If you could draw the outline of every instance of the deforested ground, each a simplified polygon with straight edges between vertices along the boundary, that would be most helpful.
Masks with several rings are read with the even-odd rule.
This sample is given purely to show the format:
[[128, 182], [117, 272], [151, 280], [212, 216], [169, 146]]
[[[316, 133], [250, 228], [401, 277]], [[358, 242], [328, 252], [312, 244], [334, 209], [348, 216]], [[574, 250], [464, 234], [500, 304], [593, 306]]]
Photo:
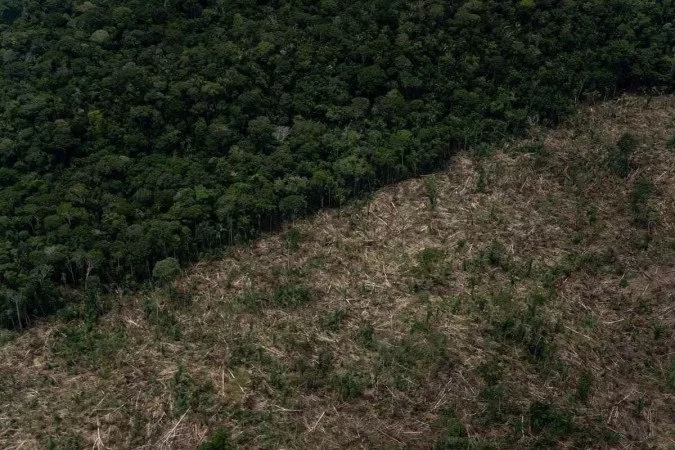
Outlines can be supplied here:
[[665, 448], [675, 445], [675, 97], [628, 97], [584, 108], [577, 116], [554, 130], [534, 128], [527, 139], [456, 154], [443, 172], [390, 186], [345, 208], [321, 212], [311, 219], [291, 223], [281, 232], [230, 250], [222, 259], [197, 264], [173, 284], [110, 301], [85, 302], [23, 332], [0, 333], [0, 448], [312, 448], [532, 448], [536, 447]]

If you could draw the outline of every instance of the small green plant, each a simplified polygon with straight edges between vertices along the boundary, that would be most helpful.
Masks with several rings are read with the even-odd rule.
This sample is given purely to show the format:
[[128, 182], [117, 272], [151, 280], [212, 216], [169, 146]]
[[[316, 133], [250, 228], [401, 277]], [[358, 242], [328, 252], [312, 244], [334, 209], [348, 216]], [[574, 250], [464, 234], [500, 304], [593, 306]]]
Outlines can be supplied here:
[[631, 411], [634, 417], [638, 418], [642, 415], [646, 405], [645, 398], [644, 396], [640, 395], [639, 397], [631, 402], [632, 403], [632, 407]]
[[[520, 312], [516, 311], [509, 313], [503, 317], [492, 320], [492, 327], [489, 331], [490, 335], [497, 340], [513, 344], [521, 347], [532, 362], [546, 361], [550, 359], [555, 349], [554, 342], [554, 336], [555, 330], [553, 325], [548, 323], [538, 311], [538, 307], [541, 303], [538, 296], [535, 300], [531, 298], [525, 311]], [[545, 301], [545, 297], [541, 296], [541, 301]]]
[[306, 285], [291, 283], [280, 285], [273, 293], [272, 296], [273, 303], [280, 307], [288, 308], [297, 307], [310, 301], [311, 297], [309, 288]]
[[236, 302], [240, 304], [245, 310], [254, 311], [271, 306], [275, 306], [283, 308], [291, 308], [300, 306], [311, 300], [311, 293], [309, 288], [305, 285], [290, 282], [280, 285], [270, 294], [263, 292], [252, 290], [245, 291], [236, 296]]
[[435, 210], [437, 206], [438, 196], [438, 192], [437, 181], [435, 176], [432, 175], [424, 178], [424, 183], [427, 197], [429, 201], [429, 207], [431, 210]]
[[426, 378], [448, 368], [450, 361], [447, 338], [444, 334], [432, 331], [428, 331], [407, 335], [397, 340], [387, 347], [382, 346], [379, 355], [379, 369], [382, 375], [390, 379], [397, 388], [405, 390], [413, 389]]
[[280, 363], [274, 360], [270, 365], [270, 367], [268, 371], [270, 383], [274, 388], [284, 391], [287, 387], [288, 383], [284, 366]]
[[332, 332], [338, 332], [341, 328], [344, 321], [346, 317], [346, 312], [340, 309], [336, 309], [327, 313], [320, 318], [320, 325], [325, 329]]
[[233, 337], [230, 343], [230, 355], [229, 362], [233, 367], [250, 364], [254, 361], [259, 361], [260, 357], [261, 351], [256, 342], [254, 336], [252, 329], [244, 333], [237, 334]]
[[618, 262], [616, 252], [613, 248], [609, 247], [601, 251], [572, 252], [566, 256], [565, 261], [563, 265], [570, 274], [574, 272], [581, 271], [588, 274], [595, 275], [614, 268]]
[[501, 267], [504, 271], [508, 271], [508, 262], [509, 262], [505, 247], [497, 240], [493, 240], [490, 245], [487, 249], [483, 254], [486, 260], [490, 266], [495, 267]]
[[666, 381], [667, 388], [671, 391], [675, 391], [675, 357], [671, 357], [669, 362], [669, 366], [667, 374]]
[[560, 279], [568, 277], [572, 274], [573, 271], [568, 262], [564, 261], [546, 269], [542, 271], [541, 276], [541, 280], [544, 287], [549, 290], [552, 294], [556, 292], [557, 284]]
[[83, 439], [80, 435], [71, 433], [65, 436], [55, 437], [49, 437], [45, 447], [49, 450], [77, 450], [84, 449], [88, 447]]
[[461, 239], [459, 240], [458, 240], [455, 247], [456, 251], [460, 252], [464, 250], [466, 248], [467, 240], [465, 239]]
[[652, 220], [652, 212], [648, 202], [653, 195], [656, 189], [654, 184], [648, 178], [641, 176], [636, 180], [634, 187], [631, 204], [631, 210], [633, 217], [633, 221], [635, 225], [641, 228], [648, 228]]
[[499, 268], [505, 272], [509, 273], [512, 283], [519, 277], [527, 277], [531, 276], [534, 263], [531, 259], [519, 262], [510, 256], [505, 246], [499, 240], [494, 239], [489, 246], [477, 251], [472, 257], [462, 260], [462, 269], [469, 272], [476, 282], [479, 282], [480, 274], [490, 267], [495, 268]]
[[487, 178], [485, 170], [482, 166], [479, 166], [476, 170], [477, 177], [476, 178], [476, 191], [479, 193], [485, 193], [487, 190]]
[[457, 314], [461, 311], [462, 307], [462, 298], [459, 296], [456, 297], [451, 299], [448, 299], [449, 303], [450, 310], [453, 314]]
[[11, 331], [2, 329], [0, 329], [0, 348], [1, 348], [12, 341], [16, 335]]
[[511, 290], [505, 289], [501, 289], [496, 292], [492, 294], [491, 299], [492, 304], [506, 311], [512, 310], [513, 302], [514, 298]]
[[165, 335], [170, 337], [176, 341], [180, 340], [182, 333], [180, 325], [174, 313], [161, 306], [158, 302], [159, 301], [148, 298], [142, 303], [141, 308], [144, 313], [146, 321], [153, 327], [157, 335]]
[[303, 388], [312, 390], [321, 388], [326, 386], [330, 382], [329, 376], [334, 366], [334, 354], [329, 350], [320, 350], [316, 359], [310, 362], [304, 356], [296, 359], [293, 365], [293, 370], [297, 375], [299, 385]]
[[68, 365], [73, 366], [80, 364], [99, 367], [102, 361], [111, 362], [115, 360], [114, 355], [124, 350], [127, 338], [123, 327], [112, 330], [100, 330], [93, 324], [86, 322], [79, 325], [68, 325], [61, 327], [58, 337], [52, 345], [52, 350], [54, 354], [64, 359]]
[[581, 402], [585, 403], [588, 401], [591, 391], [593, 381], [593, 377], [591, 373], [585, 370], [580, 376], [577, 383], [576, 396]]
[[331, 379], [330, 386], [332, 390], [336, 392], [342, 401], [350, 401], [362, 395], [369, 383], [369, 377], [365, 374], [354, 370], [350, 370], [345, 372], [334, 375]]
[[418, 263], [413, 272], [417, 277], [411, 287], [413, 292], [419, 292], [424, 291], [435, 285], [442, 284], [447, 278], [449, 274], [449, 264], [445, 261], [446, 257], [445, 250], [438, 248], [425, 248], [418, 253], [417, 257]]
[[587, 209], [586, 214], [587, 219], [589, 225], [593, 225], [597, 222], [598, 218], [598, 211], [597, 207], [593, 206], [592, 206]]
[[652, 309], [648, 302], [647, 303], [643, 297], [638, 300], [638, 304], [636, 308], [635, 307], [635, 312], [641, 315], [646, 315], [651, 313]]
[[297, 228], [291, 227], [286, 232], [284, 235], [284, 238], [286, 246], [290, 251], [294, 251], [298, 250], [300, 246], [299, 244], [301, 237], [301, 233]]
[[550, 403], [536, 402], [529, 407], [529, 420], [532, 431], [538, 434], [543, 433], [552, 436], [562, 436], [571, 433], [575, 428], [573, 423], [571, 414], [565, 411], [560, 410]]
[[85, 308], [86, 320], [94, 321], [100, 317], [105, 311], [102, 292], [103, 290], [99, 276], [92, 275], [85, 281]]
[[491, 386], [497, 385], [502, 379], [503, 375], [503, 370], [499, 363], [496, 359], [491, 359], [491, 360], [476, 367], [476, 371], [481, 377], [486, 384], [486, 385]]
[[442, 249], [436, 248], [425, 248], [419, 252], [417, 257], [419, 266], [424, 273], [429, 273], [433, 271], [439, 263], [445, 259], [445, 253]]
[[230, 434], [228, 430], [224, 429], [220, 429], [215, 432], [210, 439], [202, 444], [199, 448], [199, 450], [234, 450], [237, 448], [231, 441]]
[[432, 426], [440, 431], [440, 436], [436, 441], [433, 448], [437, 450], [468, 448], [470, 443], [467, 437], [466, 429], [457, 415], [454, 409], [446, 407], [441, 410], [438, 418]]
[[188, 409], [190, 401], [190, 391], [192, 386], [192, 380], [189, 374], [185, 372], [184, 368], [180, 366], [175, 374], [173, 378], [174, 396], [176, 407], [173, 415], [178, 416], [182, 414]]
[[607, 444], [615, 446], [621, 442], [622, 435], [619, 433], [615, 431], [610, 429], [606, 429], [603, 434], [602, 438]]
[[358, 333], [359, 338], [361, 343], [366, 349], [373, 350], [375, 347], [375, 342], [374, 335], [375, 331], [373, 326], [369, 323], [365, 323], [359, 328]]
[[203, 380], [195, 379], [181, 364], [174, 374], [172, 382], [174, 406], [172, 412], [175, 417], [179, 417], [190, 408], [194, 411], [198, 411], [207, 409], [213, 397], [213, 386], [210, 380]]
[[505, 394], [501, 382], [503, 374], [498, 361], [493, 359], [477, 367], [476, 370], [483, 380], [485, 384], [478, 396], [485, 405], [485, 419], [488, 423], [492, 423], [501, 421], [502, 413], [502, 406]]
[[653, 336], [654, 340], [658, 340], [662, 338], [665, 334], [667, 329], [666, 327], [663, 323], [657, 322], [652, 325]]
[[591, 315], [584, 315], [581, 321], [581, 325], [585, 328], [591, 330], [596, 330], [598, 326], [597, 320]]
[[308, 258], [305, 266], [307, 270], [311, 270], [324, 268], [326, 264], [326, 259], [322, 256], [313, 256]]
[[500, 385], [489, 385], [480, 390], [479, 396], [480, 400], [484, 403], [486, 408], [484, 417], [487, 423], [497, 423], [502, 421], [502, 405], [504, 400], [505, 394], [503, 387]]
[[620, 138], [615, 148], [608, 156], [608, 164], [611, 171], [624, 178], [627, 177], [633, 168], [631, 161], [632, 152], [637, 148], [638, 140], [636, 136], [629, 133], [625, 133]]
[[271, 300], [269, 295], [265, 293], [257, 291], [251, 290], [246, 290], [235, 297], [236, 302], [241, 305], [244, 309], [249, 310], [258, 310], [268, 305]]

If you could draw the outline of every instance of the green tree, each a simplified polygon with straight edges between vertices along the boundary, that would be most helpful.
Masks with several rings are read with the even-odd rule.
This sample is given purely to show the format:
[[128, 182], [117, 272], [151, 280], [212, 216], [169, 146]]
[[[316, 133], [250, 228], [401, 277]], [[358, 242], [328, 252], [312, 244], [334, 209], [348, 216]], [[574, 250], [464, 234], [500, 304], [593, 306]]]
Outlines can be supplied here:
[[178, 260], [172, 257], [170, 257], [159, 261], [155, 264], [152, 272], [152, 276], [159, 281], [162, 285], [167, 285], [173, 281], [181, 272], [180, 264], [179, 264]]

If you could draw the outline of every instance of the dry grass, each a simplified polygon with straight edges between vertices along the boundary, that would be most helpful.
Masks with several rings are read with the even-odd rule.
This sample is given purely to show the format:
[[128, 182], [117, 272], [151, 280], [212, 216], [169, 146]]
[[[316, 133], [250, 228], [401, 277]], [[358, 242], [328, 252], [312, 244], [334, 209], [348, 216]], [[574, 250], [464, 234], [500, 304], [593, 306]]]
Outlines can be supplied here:
[[[457, 154], [447, 172], [435, 174], [438, 207], [430, 209], [424, 179], [413, 180], [385, 188], [364, 204], [326, 212], [292, 225], [300, 234], [298, 250], [289, 249], [283, 233], [262, 238], [248, 247], [236, 247], [222, 261], [198, 263], [178, 283], [179, 290], [193, 296], [189, 305], [179, 306], [162, 291], [122, 299], [90, 329], [76, 321], [53, 320], [14, 336], [0, 350], [0, 448], [53, 448], [195, 448], [221, 428], [236, 447], [258, 448], [429, 447], [443, 443], [466, 447], [666, 447], [675, 445], [675, 151], [666, 144], [675, 134], [675, 97], [662, 97], [651, 100], [628, 96], [617, 101], [586, 108], [579, 116], [557, 130], [534, 130], [529, 139], [507, 145], [488, 156]], [[610, 173], [605, 162], [626, 131], [638, 137], [628, 178]], [[648, 220], [637, 224], [634, 197], [639, 180], [651, 180], [657, 190], [640, 201]]]

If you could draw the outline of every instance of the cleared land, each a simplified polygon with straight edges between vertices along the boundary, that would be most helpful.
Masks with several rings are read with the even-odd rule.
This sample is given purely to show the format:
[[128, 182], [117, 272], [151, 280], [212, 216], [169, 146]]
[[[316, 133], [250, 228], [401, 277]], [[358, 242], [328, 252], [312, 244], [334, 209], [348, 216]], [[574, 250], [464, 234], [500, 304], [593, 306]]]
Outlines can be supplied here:
[[96, 317], [106, 301], [91, 300], [25, 332], [0, 334], [0, 448], [195, 448], [208, 439], [216, 448], [243, 447], [283, 448], [394, 447], [670, 447], [675, 443], [675, 97], [629, 97], [586, 108], [566, 125], [554, 130], [533, 129], [530, 137], [491, 151], [457, 154], [446, 172], [388, 187], [366, 201], [341, 210], [326, 211], [245, 247], [233, 248], [223, 260], [196, 265], [173, 286], [117, 299], [105, 314]]

